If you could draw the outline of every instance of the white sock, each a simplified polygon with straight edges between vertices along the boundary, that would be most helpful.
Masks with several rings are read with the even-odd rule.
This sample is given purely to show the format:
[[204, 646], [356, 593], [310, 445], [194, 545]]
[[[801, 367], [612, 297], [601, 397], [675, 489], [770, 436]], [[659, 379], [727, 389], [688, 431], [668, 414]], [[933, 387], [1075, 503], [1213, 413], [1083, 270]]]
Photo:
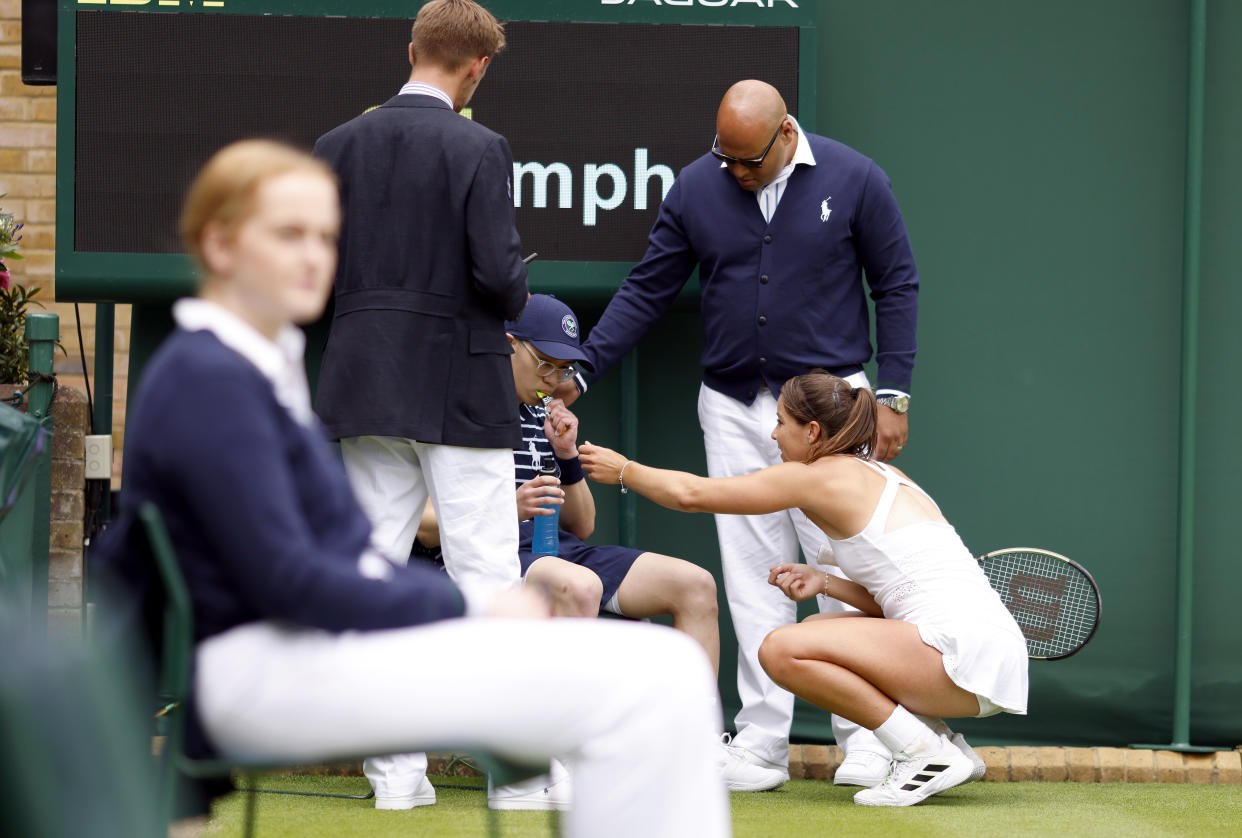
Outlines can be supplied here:
[[878, 739], [898, 757], [933, 752], [939, 749], [939, 735], [920, 719], [901, 705], [897, 705], [890, 717], [874, 731]]

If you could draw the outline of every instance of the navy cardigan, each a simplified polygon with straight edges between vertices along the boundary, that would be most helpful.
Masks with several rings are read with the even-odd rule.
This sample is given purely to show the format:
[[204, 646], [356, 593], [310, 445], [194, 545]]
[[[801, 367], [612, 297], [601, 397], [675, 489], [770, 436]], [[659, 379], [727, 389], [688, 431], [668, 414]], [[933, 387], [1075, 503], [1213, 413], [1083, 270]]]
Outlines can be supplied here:
[[876, 309], [878, 386], [910, 391], [916, 341], [918, 276], [906, 230], [887, 176], [874, 162], [839, 142], [806, 133], [817, 165], [795, 167], [771, 222], [764, 221], [754, 193], [742, 190], [715, 158], [708, 154], [683, 169], [661, 206], [644, 259], [634, 267], [584, 344], [587, 363], [597, 378], [634, 346], [671, 304], [697, 265], [700, 269], [704, 381], [710, 387], [749, 404], [762, 384], [777, 392], [786, 379], [820, 366], [842, 375], [859, 371], [872, 355], [867, 304], [862, 279], [864, 269]]
[[[177, 331], [162, 345], [145, 370], [128, 422], [121, 519], [113, 526], [123, 532], [141, 503], [154, 500], [164, 517], [192, 598], [196, 641], [248, 622], [272, 619], [334, 631], [399, 627], [462, 615], [464, 599], [444, 574], [419, 567], [400, 568], [386, 581], [361, 576], [357, 560], [368, 545], [370, 526], [351, 492], [341, 464], [319, 430], [299, 425], [276, 399], [271, 385], [257, 369], [207, 331]], [[104, 555], [123, 561], [124, 545], [104, 538], [98, 546]]]

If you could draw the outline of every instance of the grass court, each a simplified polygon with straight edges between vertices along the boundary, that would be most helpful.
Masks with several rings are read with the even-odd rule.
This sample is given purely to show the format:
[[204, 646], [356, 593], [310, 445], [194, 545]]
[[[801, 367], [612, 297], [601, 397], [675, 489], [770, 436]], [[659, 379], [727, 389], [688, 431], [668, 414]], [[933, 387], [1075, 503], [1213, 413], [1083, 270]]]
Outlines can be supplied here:
[[[1069, 838], [1104, 836], [1111, 838], [1183, 838], [1187, 836], [1236, 836], [1242, 828], [1242, 789], [1234, 785], [1067, 783], [976, 783], [950, 790], [911, 808], [889, 809], [856, 806], [852, 801], [853, 790], [817, 780], [794, 780], [775, 792], [731, 795], [734, 838], [805, 838], [839, 835], [854, 838], [947, 838], [951, 836]], [[371, 801], [259, 794], [256, 834], [265, 838], [336, 838], [340, 836], [465, 838], [486, 835], [487, 814], [482, 782], [470, 778], [433, 776], [439, 803], [406, 812], [375, 811]], [[367, 793], [367, 781], [360, 777], [271, 776], [262, 779], [258, 787], [354, 794]], [[218, 801], [204, 836], [220, 838], [242, 834], [245, 795], [236, 792]], [[503, 812], [501, 822], [505, 838], [529, 838], [550, 835], [550, 814], [539, 812]]]

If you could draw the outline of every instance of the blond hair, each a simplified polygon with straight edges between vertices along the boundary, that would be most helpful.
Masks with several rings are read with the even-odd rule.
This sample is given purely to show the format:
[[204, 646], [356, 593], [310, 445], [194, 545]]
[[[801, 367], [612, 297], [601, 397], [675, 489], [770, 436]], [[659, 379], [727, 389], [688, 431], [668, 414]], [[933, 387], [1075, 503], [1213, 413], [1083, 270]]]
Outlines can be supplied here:
[[415, 65], [422, 62], [438, 65], [451, 73], [468, 62], [481, 57], [494, 57], [505, 45], [503, 27], [489, 11], [471, 0], [433, 0], [421, 8], [412, 27], [411, 42]]
[[336, 185], [336, 176], [327, 165], [301, 150], [282, 143], [266, 140], [245, 140], [230, 144], [214, 154], [200, 171], [188, 190], [183, 206], [180, 223], [181, 236], [186, 250], [204, 268], [202, 248], [204, 234], [209, 225], [219, 224], [228, 232], [233, 231], [253, 213], [256, 192], [265, 181], [294, 172], [306, 172], [322, 175]]

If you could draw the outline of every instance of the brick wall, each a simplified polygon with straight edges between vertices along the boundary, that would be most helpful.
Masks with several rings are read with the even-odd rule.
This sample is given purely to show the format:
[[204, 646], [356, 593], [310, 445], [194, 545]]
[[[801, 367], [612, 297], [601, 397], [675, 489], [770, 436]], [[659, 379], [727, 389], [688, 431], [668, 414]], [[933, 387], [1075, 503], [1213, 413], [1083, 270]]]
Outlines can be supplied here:
[[[77, 341], [77, 317], [73, 303], [55, 302], [54, 250], [55, 232], [56, 116], [56, 86], [25, 86], [21, 80], [21, 0], [0, 0], [0, 196], [0, 206], [24, 223], [22, 246], [23, 260], [7, 264], [16, 283], [39, 287], [47, 310], [59, 315], [62, 341], [67, 354], [56, 356], [56, 369], [62, 385], [84, 388], [82, 360]], [[113, 397], [114, 485], [119, 481], [120, 452], [122, 448], [128, 361], [130, 306], [117, 306], [116, 316]], [[86, 372], [94, 377], [95, 305], [80, 304]]]
[[[54, 364], [61, 386], [53, 411], [55, 426], [53, 453], [48, 600], [49, 633], [68, 635], [81, 631], [83, 592], [83, 522], [84, 510], [83, 437], [89, 427], [83, 370], [92, 375], [91, 388], [98, 391], [93, 379], [95, 346], [95, 305], [79, 304], [85, 367], [77, 340], [78, 318], [73, 304], [55, 301], [56, 86], [25, 86], [21, 79], [21, 0], [0, 0], [0, 196], [0, 206], [23, 223], [22, 260], [7, 263], [15, 282], [40, 288], [46, 310], [59, 315], [61, 340], [67, 354], [58, 353]], [[117, 306], [116, 315], [113, 396], [114, 485], [118, 484], [124, 425], [130, 314], [129, 306]]]
[[[85, 436], [88, 426], [87, 400], [84, 391], [62, 386], [57, 391], [51, 407], [53, 426], [51, 457], [47, 602], [48, 636], [67, 639], [80, 636], [83, 624], [84, 580], [83, 569], [86, 499], [85, 460]], [[9, 397], [13, 388], [6, 388], [0, 396]], [[28, 401], [17, 406], [24, 413], [28, 408]]]
[[87, 404], [84, 392], [61, 386], [52, 407], [54, 429], [52, 456], [48, 598], [48, 636], [70, 637], [81, 632], [83, 595], [83, 546], [85, 505], [84, 438], [87, 428]]

